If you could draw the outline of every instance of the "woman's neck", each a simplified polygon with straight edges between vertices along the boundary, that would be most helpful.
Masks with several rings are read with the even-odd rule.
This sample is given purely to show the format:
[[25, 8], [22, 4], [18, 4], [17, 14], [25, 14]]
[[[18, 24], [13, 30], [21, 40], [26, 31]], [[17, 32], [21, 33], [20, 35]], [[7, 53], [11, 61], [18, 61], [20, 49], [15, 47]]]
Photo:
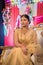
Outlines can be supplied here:
[[26, 27], [22, 27], [22, 32], [25, 34], [28, 30], [30, 28]]
[[25, 26], [21, 28], [23, 29], [26, 30], [24, 29], [29, 29], [29, 27], [28, 26]]

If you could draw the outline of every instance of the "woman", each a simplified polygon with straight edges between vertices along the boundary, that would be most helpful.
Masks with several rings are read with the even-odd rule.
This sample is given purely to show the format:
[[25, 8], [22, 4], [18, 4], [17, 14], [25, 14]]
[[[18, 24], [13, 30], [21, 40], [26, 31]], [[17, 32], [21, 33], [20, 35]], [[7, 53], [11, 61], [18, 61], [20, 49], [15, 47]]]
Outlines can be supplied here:
[[35, 45], [37, 44], [36, 35], [34, 30], [29, 29], [28, 25], [30, 24], [29, 16], [25, 14], [21, 16], [21, 28], [15, 30], [14, 34], [14, 38], [15, 46], [11, 51], [7, 57], [4, 61], [4, 65], [33, 65], [31, 59], [31, 55], [35, 53], [36, 51]]

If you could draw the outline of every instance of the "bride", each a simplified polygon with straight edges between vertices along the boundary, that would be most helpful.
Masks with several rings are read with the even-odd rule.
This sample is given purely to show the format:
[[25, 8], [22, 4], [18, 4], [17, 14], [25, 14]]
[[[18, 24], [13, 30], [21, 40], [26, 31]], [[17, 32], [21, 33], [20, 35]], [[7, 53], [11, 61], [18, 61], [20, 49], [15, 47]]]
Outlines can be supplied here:
[[36, 36], [37, 38], [36, 32], [28, 27], [29, 23], [30, 25], [30, 20], [28, 15], [25, 14], [21, 16], [21, 28], [17, 28], [14, 32], [14, 39], [15, 47], [11, 49], [10, 53], [7, 55], [6, 59], [3, 60], [3, 65], [33, 65], [32, 60], [31, 62], [31, 57], [35, 52], [36, 54], [37, 48], [37, 47], [34, 47], [38, 45], [39, 45], [38, 49], [39, 47], [40, 49], [40, 46], [38, 43], [37, 45], [37, 40]]

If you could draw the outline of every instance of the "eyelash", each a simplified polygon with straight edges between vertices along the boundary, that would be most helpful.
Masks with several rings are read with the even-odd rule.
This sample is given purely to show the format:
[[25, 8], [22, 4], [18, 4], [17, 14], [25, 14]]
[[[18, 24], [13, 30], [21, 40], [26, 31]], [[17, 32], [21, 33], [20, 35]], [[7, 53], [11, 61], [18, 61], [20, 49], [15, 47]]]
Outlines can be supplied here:
[[20, 20], [23, 21], [27, 21], [25, 20]]

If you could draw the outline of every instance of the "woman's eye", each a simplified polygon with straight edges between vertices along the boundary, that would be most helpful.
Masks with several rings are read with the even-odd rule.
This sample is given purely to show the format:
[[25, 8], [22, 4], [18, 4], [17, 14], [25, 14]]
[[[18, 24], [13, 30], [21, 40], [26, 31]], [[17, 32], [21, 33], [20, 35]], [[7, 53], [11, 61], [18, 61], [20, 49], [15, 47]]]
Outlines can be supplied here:
[[24, 21], [26, 21], [25, 18]]

